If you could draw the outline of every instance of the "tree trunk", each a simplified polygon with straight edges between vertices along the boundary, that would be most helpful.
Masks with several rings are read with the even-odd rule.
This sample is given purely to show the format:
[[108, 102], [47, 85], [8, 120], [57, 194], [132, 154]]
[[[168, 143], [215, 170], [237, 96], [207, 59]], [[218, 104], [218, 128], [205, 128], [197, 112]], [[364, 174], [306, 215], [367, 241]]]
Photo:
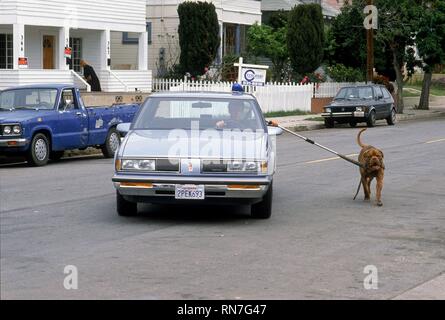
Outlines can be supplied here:
[[393, 56], [393, 66], [396, 74], [397, 92], [396, 101], [397, 113], [402, 114], [403, 114], [404, 109], [403, 92], [404, 81], [403, 80], [403, 75], [401, 69], [400, 64], [397, 58], [397, 49], [395, 48], [391, 48], [391, 49]]
[[429, 105], [430, 87], [432, 79], [432, 73], [431, 71], [427, 71], [426, 73], [425, 71], [423, 82], [421, 95], [419, 103], [418, 109], [427, 110], [429, 110]]

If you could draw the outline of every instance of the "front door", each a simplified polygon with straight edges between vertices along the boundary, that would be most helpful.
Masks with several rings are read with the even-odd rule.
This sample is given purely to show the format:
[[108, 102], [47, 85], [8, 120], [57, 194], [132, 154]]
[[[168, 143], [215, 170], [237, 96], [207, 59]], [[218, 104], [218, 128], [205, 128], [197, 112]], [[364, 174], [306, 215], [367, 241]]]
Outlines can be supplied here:
[[55, 36], [48, 35], [44, 35], [43, 38], [43, 69], [54, 69], [54, 61], [55, 41]]

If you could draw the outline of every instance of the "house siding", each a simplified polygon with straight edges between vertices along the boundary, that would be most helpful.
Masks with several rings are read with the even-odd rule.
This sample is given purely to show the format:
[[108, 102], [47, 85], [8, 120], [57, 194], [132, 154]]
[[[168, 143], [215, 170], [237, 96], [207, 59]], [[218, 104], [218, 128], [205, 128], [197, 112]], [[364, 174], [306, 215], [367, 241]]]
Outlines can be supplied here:
[[68, 26], [77, 28], [90, 29], [102, 29], [106, 28], [111, 30], [122, 31], [143, 32], [145, 28], [145, 16], [146, 0], [97, 0], [93, 1], [85, 0], [67, 0], [63, 1], [57, 0], [2, 0], [0, 6], [0, 16], [2, 24], [17, 23], [32, 25]]

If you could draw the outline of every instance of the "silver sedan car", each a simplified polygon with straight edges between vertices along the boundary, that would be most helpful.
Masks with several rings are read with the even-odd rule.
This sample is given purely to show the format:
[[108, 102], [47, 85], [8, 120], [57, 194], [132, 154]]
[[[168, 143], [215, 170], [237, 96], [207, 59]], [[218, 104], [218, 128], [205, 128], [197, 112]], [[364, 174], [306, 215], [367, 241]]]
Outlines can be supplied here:
[[275, 155], [275, 136], [282, 133], [281, 129], [274, 127], [268, 127], [257, 101], [254, 96], [240, 92], [222, 93], [173, 92], [153, 94], [145, 101], [132, 122], [119, 124], [117, 128], [125, 137], [115, 157], [115, 173], [112, 180], [116, 189], [117, 211], [119, 215], [128, 216], [137, 214], [137, 203], [174, 203], [251, 204], [251, 215], [256, 218], [270, 218], [272, 209], [273, 176], [276, 168]]

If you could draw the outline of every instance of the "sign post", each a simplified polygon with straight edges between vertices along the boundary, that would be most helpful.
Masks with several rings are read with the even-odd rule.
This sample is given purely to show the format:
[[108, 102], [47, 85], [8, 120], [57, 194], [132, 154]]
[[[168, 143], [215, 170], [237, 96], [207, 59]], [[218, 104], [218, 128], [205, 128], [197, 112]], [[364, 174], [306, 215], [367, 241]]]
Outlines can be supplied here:
[[245, 85], [260, 86], [264, 86], [266, 82], [267, 69], [269, 69], [269, 66], [265, 65], [243, 64], [243, 57], [239, 57], [239, 62], [234, 64], [235, 67], [238, 67], [238, 83]]

